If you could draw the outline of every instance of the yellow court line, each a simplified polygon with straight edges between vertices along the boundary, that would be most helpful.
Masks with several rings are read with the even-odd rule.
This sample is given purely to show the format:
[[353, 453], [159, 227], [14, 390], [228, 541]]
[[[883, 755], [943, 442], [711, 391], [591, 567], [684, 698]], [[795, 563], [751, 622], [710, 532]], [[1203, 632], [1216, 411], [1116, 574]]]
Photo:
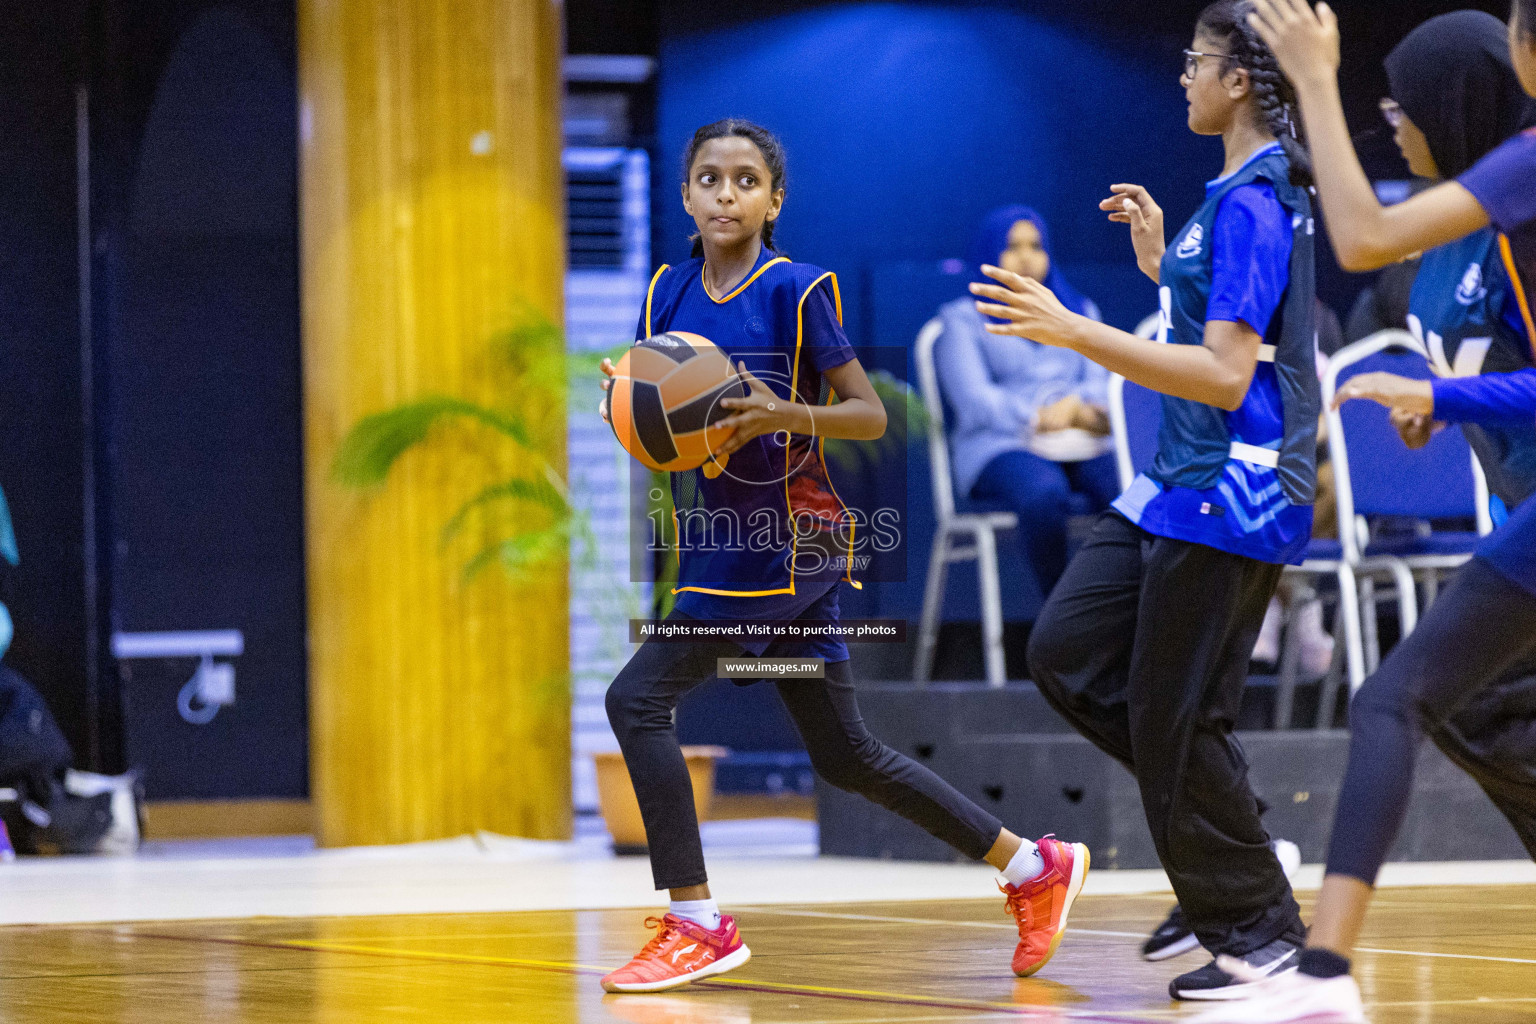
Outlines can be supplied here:
[[[491, 965], [538, 967], [606, 974], [609, 969], [571, 962], [439, 953], [306, 940], [283, 940], [278, 944], [317, 951], [382, 955], [439, 962], [467, 962]], [[716, 976], [705, 980], [708, 984], [760, 988], [789, 993], [840, 995], [929, 1003], [940, 1002], [971, 1007], [1019, 1010], [1017, 1004], [934, 996], [925, 996], [869, 990], [858, 990], [728, 978]]]
[[[926, 995], [743, 979], [715, 976], [699, 983], [785, 993], [871, 999], [904, 1004], [952, 1007], [958, 1009], [990, 1010], [1023, 1017], [1048, 1008], [947, 996], [939, 994]], [[607, 974], [607, 968], [574, 962], [438, 953], [306, 940], [280, 940], [276, 945], [316, 951], [385, 956], [429, 961], [554, 969], [593, 974]], [[1409, 1007], [1536, 1002], [1536, 997], [1485, 997], [1454, 999], [1368, 1002], [1369, 1007]], [[1172, 1012], [1153, 1008], [1117, 1010], [1069, 1009], [1054, 1007], [1054, 1011], [1068, 1018], [1123, 1018], [1169, 1017]], [[1531, 964], [1536, 960], [1365, 948], [1358, 951], [1365, 952]]]
[[1372, 1009], [1385, 1007], [1402, 1008], [1466, 1005], [1490, 1005], [1504, 1003], [1536, 1003], [1536, 997], [1491, 997], [1486, 996], [1455, 999], [1422, 1000], [1390, 1002], [1365, 1002], [1364, 1006]]
[[[710, 986], [726, 986], [785, 993], [871, 999], [894, 1003], [997, 1011], [1027, 1016], [1043, 1008], [1024, 1005], [944, 996], [940, 994], [926, 995], [773, 982], [715, 976], [697, 983]], [[276, 945], [315, 951], [384, 956], [439, 962], [468, 963], [502, 966], [520, 966], [602, 974], [608, 973], [606, 968], [571, 962], [439, 953], [303, 940], [280, 940]], [[1095, 1019], [1123, 1016], [1132, 1013], [1144, 1016], [1150, 1011], [1065, 1011], [1067, 1016]]]
[[1502, 957], [1481, 955], [1387, 949], [1362, 947], [1357, 947], [1358, 952], [1412, 956], [1431, 958], [1463, 959], [1468, 960], [1518, 964], [1536, 964], [1536, 959]]
[[[854, 914], [804, 910], [788, 910], [765, 906], [749, 906], [741, 909], [756, 913], [789, 916], [853, 920], [870, 922], [945, 926], [996, 929], [1015, 931], [1018, 925], [1005, 922], [976, 921]], [[1147, 933], [1088, 929], [1069, 926], [1067, 934], [1105, 936], [1143, 939]]]
[[309, 940], [278, 940], [275, 945], [315, 951], [375, 955], [440, 962], [469, 963], [503, 966], [518, 966], [555, 969], [585, 973], [607, 974], [608, 968], [571, 962], [483, 956], [472, 954], [435, 953], [428, 951], [396, 949], [340, 943], [320, 942]]
[[[851, 914], [822, 911], [780, 909], [771, 907], [745, 907], [741, 909], [757, 913], [791, 916], [856, 920], [874, 922], [937, 926], [951, 925], [956, 927], [1014, 929], [1014, 925], [1003, 922], [986, 922], [876, 915]], [[1359, 952], [1369, 953], [1469, 960], [1521, 964], [1536, 964], [1536, 959], [1517, 958], [1453, 953], [1358, 947]], [[1142, 938], [1144, 933], [1103, 930], [1069, 927], [1066, 935], [1091, 935], [1113, 937]]]

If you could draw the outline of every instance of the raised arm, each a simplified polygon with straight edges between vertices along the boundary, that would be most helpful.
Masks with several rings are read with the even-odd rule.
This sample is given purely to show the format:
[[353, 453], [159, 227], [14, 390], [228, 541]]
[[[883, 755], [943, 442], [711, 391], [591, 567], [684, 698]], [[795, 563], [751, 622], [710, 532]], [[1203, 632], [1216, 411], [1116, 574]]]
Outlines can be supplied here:
[[1136, 256], [1138, 268], [1155, 283], [1160, 282], [1160, 264], [1166, 245], [1163, 212], [1147, 190], [1138, 184], [1118, 183], [1110, 185], [1111, 195], [1100, 202], [1099, 208], [1109, 214], [1109, 221], [1130, 224], [1131, 239]]
[[1445, 182], [1394, 206], [1381, 206], [1350, 141], [1337, 82], [1340, 49], [1337, 18], [1326, 3], [1319, 3], [1315, 11], [1303, 0], [1255, 0], [1249, 22], [1275, 54], [1284, 73], [1294, 85], [1305, 123], [1316, 183], [1329, 236], [1341, 267], [1356, 272], [1375, 269], [1455, 240], [1487, 225], [1490, 217], [1469, 191], [1457, 182]]

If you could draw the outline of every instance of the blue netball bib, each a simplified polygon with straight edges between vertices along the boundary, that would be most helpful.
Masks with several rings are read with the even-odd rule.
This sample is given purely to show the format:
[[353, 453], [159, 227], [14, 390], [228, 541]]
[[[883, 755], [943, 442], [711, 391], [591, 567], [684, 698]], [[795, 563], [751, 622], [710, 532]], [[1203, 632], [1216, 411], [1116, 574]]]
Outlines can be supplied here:
[[[1515, 300], [1499, 251], [1497, 234], [1486, 228], [1424, 254], [1410, 297], [1408, 328], [1427, 349], [1432, 370], [1440, 377], [1463, 377], [1520, 370], [1532, 366], [1530, 344], [1511, 328], [1507, 312]], [[1525, 422], [1463, 423], [1461, 427], [1486, 473], [1490, 491], [1512, 509], [1536, 490], [1536, 419]]]
[[1235, 173], [1208, 185], [1206, 200], [1166, 249], [1160, 268], [1161, 340], [1171, 344], [1203, 345], [1214, 272], [1213, 240], [1222, 200], [1241, 185], [1268, 183], [1290, 222], [1291, 243], [1285, 292], [1267, 327], [1252, 382], [1240, 408], [1232, 412], [1198, 402], [1164, 395], [1157, 456], [1150, 470], [1138, 477], [1112, 507], [1149, 533], [1213, 547], [1256, 560], [1282, 563], [1302, 561], [1310, 535], [1316, 478], [1315, 443], [1320, 394], [1314, 358], [1314, 227], [1308, 193], [1289, 184], [1289, 165], [1277, 144], [1259, 151]]

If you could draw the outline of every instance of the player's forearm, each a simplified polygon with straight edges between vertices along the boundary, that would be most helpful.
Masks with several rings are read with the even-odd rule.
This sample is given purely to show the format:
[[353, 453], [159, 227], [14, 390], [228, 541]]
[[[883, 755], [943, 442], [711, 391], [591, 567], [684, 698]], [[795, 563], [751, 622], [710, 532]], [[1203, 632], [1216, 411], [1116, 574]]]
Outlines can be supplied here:
[[1071, 347], [1111, 371], [1152, 390], [1228, 410], [1234, 410], [1241, 404], [1252, 378], [1252, 365], [1246, 372], [1219, 359], [1211, 349], [1203, 345], [1166, 344], [1148, 340], [1084, 318], [1076, 318], [1069, 339]]
[[801, 403], [789, 403], [785, 413], [783, 429], [792, 433], [818, 436], [831, 439], [872, 440], [880, 438], [885, 432], [887, 418], [883, 403], [859, 398], [848, 398], [831, 405], [812, 406]]
[[1490, 373], [1472, 377], [1435, 379], [1432, 383], [1433, 413], [1436, 419], [1451, 422], [1484, 422], [1528, 420], [1536, 416], [1536, 369], [1530, 368], [1507, 373]]
[[1340, 265], [1355, 272], [1378, 268], [1402, 258], [1391, 246], [1391, 218], [1379, 202], [1354, 149], [1349, 134], [1335, 74], [1318, 72], [1295, 83], [1308, 135], [1308, 146], [1312, 156], [1314, 175], [1327, 229]]

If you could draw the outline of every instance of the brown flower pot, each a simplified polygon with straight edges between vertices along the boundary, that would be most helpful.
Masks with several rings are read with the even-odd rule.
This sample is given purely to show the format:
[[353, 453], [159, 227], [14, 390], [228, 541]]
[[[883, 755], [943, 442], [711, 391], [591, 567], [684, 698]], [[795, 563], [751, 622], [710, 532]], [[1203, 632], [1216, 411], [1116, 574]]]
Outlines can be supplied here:
[[[615, 751], [594, 753], [600, 810], [612, 838], [615, 852], [623, 854], [646, 852], [647, 839], [638, 804], [622, 754]], [[701, 822], [707, 819], [713, 793], [715, 762], [729, 752], [725, 748], [716, 746], [682, 746], [682, 751], [688, 767], [697, 817]]]

